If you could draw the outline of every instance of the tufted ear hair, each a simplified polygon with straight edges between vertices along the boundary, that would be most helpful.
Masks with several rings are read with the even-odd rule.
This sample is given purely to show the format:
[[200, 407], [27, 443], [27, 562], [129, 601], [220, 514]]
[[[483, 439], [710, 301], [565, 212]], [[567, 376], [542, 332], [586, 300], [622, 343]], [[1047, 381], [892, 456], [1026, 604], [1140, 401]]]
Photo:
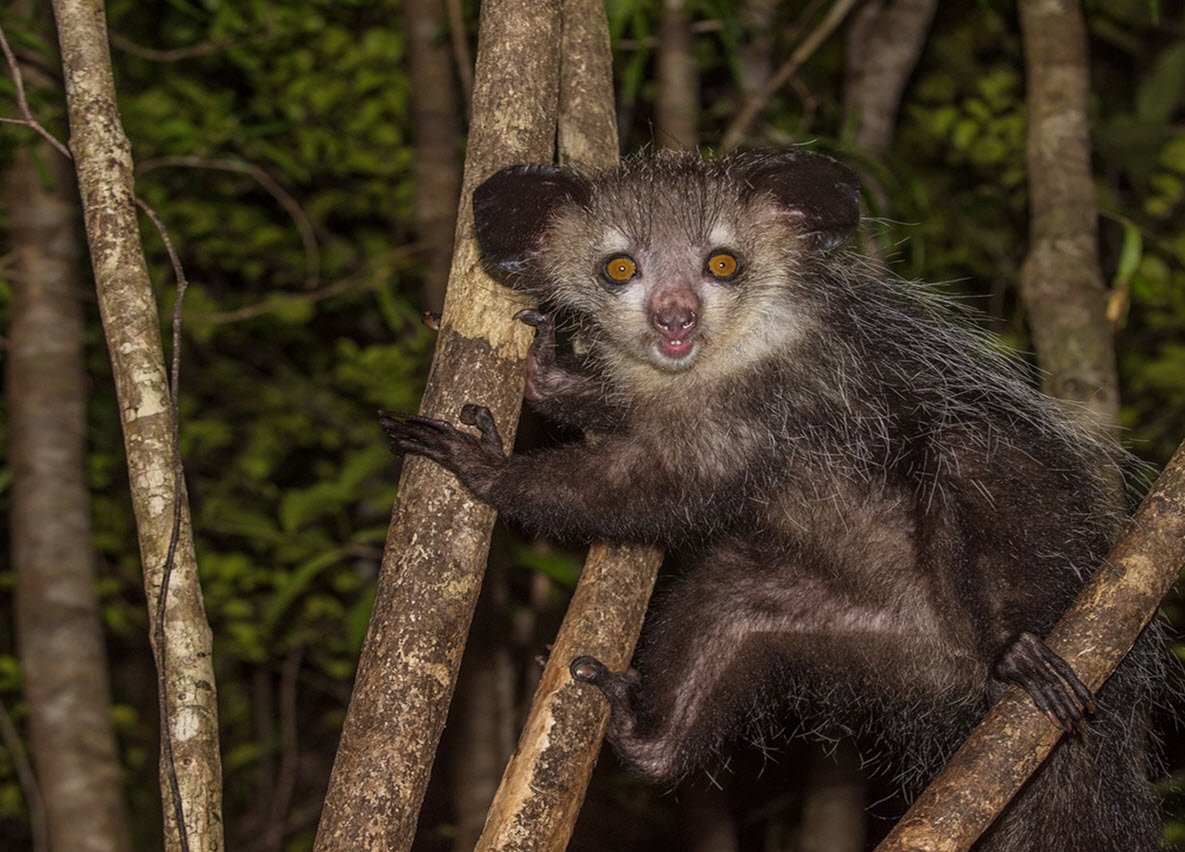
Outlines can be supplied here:
[[587, 180], [569, 167], [547, 164], [527, 164], [507, 167], [495, 173], [474, 190], [473, 203], [476, 239], [485, 258], [504, 272], [519, 273], [527, 271], [530, 254], [535, 250], [551, 218], [559, 207], [567, 203], [586, 204], [590, 194]]
[[799, 221], [803, 229], [811, 236], [813, 247], [822, 252], [830, 251], [844, 243], [853, 233], [859, 222], [860, 179], [851, 168], [827, 156], [796, 147], [781, 152], [755, 156], [751, 163], [742, 166], [741, 176], [750, 198], [762, 194], [772, 197], [779, 208]]

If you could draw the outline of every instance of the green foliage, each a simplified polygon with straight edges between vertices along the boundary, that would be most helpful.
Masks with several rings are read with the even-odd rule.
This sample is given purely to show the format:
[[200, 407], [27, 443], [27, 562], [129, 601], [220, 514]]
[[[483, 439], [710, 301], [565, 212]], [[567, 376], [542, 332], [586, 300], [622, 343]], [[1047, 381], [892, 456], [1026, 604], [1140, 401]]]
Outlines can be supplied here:
[[[314, 805], [320, 796], [370, 610], [398, 470], [374, 422], [377, 408], [416, 409], [433, 340], [418, 318], [419, 266], [412, 250], [413, 161], [410, 92], [397, 2], [110, 0], [108, 8], [123, 118], [140, 169], [137, 190], [167, 222], [190, 281], [185, 307], [181, 437], [207, 612], [214, 631], [231, 849], [267, 811], [258, 794], [282, 753], [277, 717], [290, 661], [295, 660], [302, 772], [293, 809]], [[942, 6], [902, 105], [894, 147], [878, 161], [853, 150], [840, 103], [844, 59], [841, 38], [833, 37], [769, 104], [752, 143], [810, 142], [859, 164], [882, 191], [865, 193], [880, 244], [899, 274], [941, 281], [977, 301], [1008, 340], [1026, 345], [1014, 284], [1027, 244], [1024, 63], [1012, 7], [980, 2]], [[1125, 421], [1139, 453], [1165, 461], [1185, 423], [1185, 181], [1185, 40], [1147, 0], [1101, 0], [1087, 5], [1092, 57], [1092, 110], [1106, 277], [1127, 300], [1119, 338]], [[139, 847], [159, 847], [154, 696], [142, 581], [110, 370], [93, 308], [86, 332], [92, 388], [88, 414], [88, 459], [101, 609], [112, 650], [116, 721]], [[654, 57], [661, 4], [609, 0], [622, 131], [629, 151], [652, 143]], [[739, 104], [740, 59], [754, 36], [724, 0], [689, 3], [697, 31], [705, 145], [715, 144]], [[571, 553], [531, 549], [517, 539], [499, 550], [526, 575], [571, 588], [580, 568]], [[821, 14], [782, 4], [772, 25], [776, 66]], [[53, 44], [7, 10], [2, 16], [11, 43], [49, 69], [57, 65]], [[171, 271], [160, 237], [141, 220], [164, 325], [174, 297]], [[11, 628], [0, 631], [0, 700], [22, 721]], [[25, 804], [8, 755], [0, 749], [0, 827], [23, 819]], [[66, 138], [60, 92], [29, 80], [31, 105], [46, 126]], [[0, 160], [33, 138], [31, 130], [3, 125]], [[0, 115], [14, 115], [12, 83], [0, 74]], [[0, 324], [9, 318], [10, 289], [0, 264]], [[145, 49], [203, 48], [165, 62]], [[0, 466], [0, 506], [7, 510], [11, 470]], [[9, 603], [13, 577], [0, 567], [0, 605]], [[464, 4], [472, 34], [477, 7]], [[1181, 799], [1179, 778], [1165, 794]]]

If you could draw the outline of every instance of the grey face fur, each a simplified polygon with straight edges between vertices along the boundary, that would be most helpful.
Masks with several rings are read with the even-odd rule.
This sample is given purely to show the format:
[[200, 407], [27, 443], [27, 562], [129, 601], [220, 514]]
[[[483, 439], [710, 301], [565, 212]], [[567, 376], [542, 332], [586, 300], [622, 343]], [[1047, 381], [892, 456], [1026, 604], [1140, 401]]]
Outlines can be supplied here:
[[[513, 167], [495, 175], [475, 193], [476, 230], [486, 257], [511, 275], [512, 282], [576, 316], [587, 339], [618, 379], [641, 390], [694, 369], [696, 383], [732, 373], [738, 367], [791, 347], [809, 332], [815, 320], [809, 299], [796, 298], [796, 291], [811, 274], [811, 261], [845, 241], [858, 220], [858, 181], [852, 171], [828, 158], [793, 149], [779, 154], [743, 157], [707, 164], [692, 155], [666, 152], [655, 157], [626, 162], [621, 169], [585, 178], [561, 167]], [[621, 257], [631, 262], [634, 274], [622, 282], [605, 275], [607, 262]], [[736, 260], [736, 270], [722, 276], [711, 274], [708, 261], [722, 253]]]
[[[675, 172], [632, 181], [627, 171], [621, 179], [596, 183], [586, 206], [568, 205], [557, 214], [538, 250], [538, 263], [547, 276], [547, 290], [556, 303], [580, 316], [594, 318], [592, 336], [599, 354], [632, 383], [649, 384], [695, 367], [698, 381], [721, 369], [727, 371], [774, 348], [786, 349], [811, 328], [809, 303], [795, 298], [796, 281], [792, 271], [799, 268], [808, 243], [798, 220], [764, 195], [744, 197], [739, 186], [726, 175]], [[655, 325], [656, 310], [671, 303], [691, 309], [694, 322], [686, 336], [678, 335], [686, 350], [671, 352], [671, 337]], [[616, 257], [628, 257], [637, 265], [634, 276], [621, 284], [605, 278], [604, 263]], [[709, 259], [722, 254], [735, 258], [736, 272], [722, 280], [708, 269]]]

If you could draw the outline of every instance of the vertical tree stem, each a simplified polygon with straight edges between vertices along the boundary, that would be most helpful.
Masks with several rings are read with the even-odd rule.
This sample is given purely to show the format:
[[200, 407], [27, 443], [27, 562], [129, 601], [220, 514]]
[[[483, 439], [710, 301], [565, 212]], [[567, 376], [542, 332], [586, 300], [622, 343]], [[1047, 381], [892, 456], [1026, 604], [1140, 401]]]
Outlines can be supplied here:
[[[119, 117], [102, 0], [55, 0], [53, 4], [63, 61], [71, 135], [70, 147], [76, 165], [101, 315], [114, 369], [155, 650], [159, 667], [166, 672], [165, 699], [169, 717], [161, 722], [174, 754], [171, 767], [163, 754], [161, 767], [167, 848], [222, 850], [221, 773], [211, 639], [202, 601], [184, 488], [175, 488], [174, 466], [177, 450], [157, 312], [140, 239], [134, 204], [132, 157]], [[181, 523], [167, 598], [165, 646], [156, 641], [157, 603], [162, 591], [163, 571], [174, 530], [174, 514], [179, 508]], [[175, 768], [181, 802], [175, 801], [165, 780]], [[182, 830], [173, 815], [183, 808], [185, 825]]]
[[[376, 599], [316, 841], [317, 850], [409, 849], [483, 576], [494, 511], [471, 497], [453, 476], [423, 458], [406, 459], [376, 592]], [[489, 0], [482, 5], [472, 123], [465, 165], [452, 268], [434, 360], [421, 408], [425, 415], [455, 421], [462, 405], [470, 400], [490, 407], [508, 448], [513, 442], [523, 387], [521, 365], [531, 338], [528, 327], [511, 319], [526, 301], [490, 279], [482, 267], [473, 232], [471, 191], [496, 169], [515, 163], [552, 160], [558, 93], [560, 18], [559, 1]]]
[[1092, 175], [1087, 103], [1089, 89], [1086, 30], [1078, 0], [1021, 0], [1019, 5], [1027, 79], [1028, 139], [1027, 143], [1030, 199], [1030, 250], [1022, 268], [1020, 284], [1039, 364], [1046, 375], [1042, 386], [1049, 395], [1079, 402], [1092, 414], [1097, 428], [1112, 433], [1118, 424], [1118, 384], [1110, 327], [1106, 317], [1106, 297], [1097, 248], [1097, 199]]

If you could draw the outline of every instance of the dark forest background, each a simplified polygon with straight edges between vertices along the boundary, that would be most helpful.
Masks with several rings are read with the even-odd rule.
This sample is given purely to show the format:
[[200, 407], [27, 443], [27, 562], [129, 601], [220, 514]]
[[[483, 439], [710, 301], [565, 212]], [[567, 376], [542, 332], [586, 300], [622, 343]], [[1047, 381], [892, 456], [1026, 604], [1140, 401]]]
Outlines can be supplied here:
[[[310, 848], [367, 622], [398, 475], [376, 423], [376, 409], [415, 410], [434, 343], [420, 313], [439, 309], [451, 244], [477, 15], [473, 1], [110, 0], [107, 7], [120, 105], [137, 166], [137, 191], [166, 221], [187, 273], [180, 434], [219, 693], [228, 849]], [[848, 107], [860, 7], [800, 65], [744, 134], [746, 147], [809, 143], [858, 167], [867, 181], [865, 243], [901, 276], [934, 280], [975, 307], [1005, 343], [1025, 353], [1032, 348], [1015, 286], [1028, 243], [1024, 58], [1015, 7], [985, 0], [939, 6], [887, 137], [871, 139]], [[1181, 2], [1093, 0], [1084, 6], [1089, 35], [1094, 168], [1101, 209], [1100, 241], [1120, 374], [1125, 442], [1135, 454], [1162, 465], [1185, 433], [1185, 8]], [[764, 1], [610, 2], [622, 152], [681, 146], [717, 147], [740, 108], [838, 4]], [[534, 658], [552, 640], [582, 556], [500, 527], [458, 693], [420, 823], [417, 850], [470, 849], [538, 676]], [[93, 534], [76, 549], [94, 556], [122, 784], [136, 850], [161, 844], [156, 695], [141, 571], [112, 375], [82, 252], [77, 270], [84, 320], [87, 492]], [[672, 793], [648, 789], [619, 772], [604, 752], [572, 849], [655, 849], [729, 825], [746, 849], [796, 849], [808, 775], [818, 782], [820, 759], [799, 743], [774, 744], [768, 753], [741, 750], [714, 783], [702, 777]], [[3, 561], [0, 578], [0, 846], [18, 850], [32, 844], [30, 790], [21, 743], [28, 712], [15, 633], [12, 564]], [[41, 2], [9, 2], [0, 13], [38, 119], [60, 139], [68, 138], [52, 18]], [[57, 154], [25, 127], [0, 125], [0, 162], [7, 187], [0, 210], [0, 329], [11, 320], [13, 214], [29, 195], [16, 186], [62, 186]], [[1165, 716], [1166, 837], [1185, 842], [1185, 738]], [[870, 838], [883, 834], [901, 809], [899, 784], [873, 764], [866, 769]], [[141, 220], [164, 328], [174, 299], [171, 267], [159, 234]], [[10, 513], [12, 468], [0, 427], [0, 512]], [[0, 115], [16, 116], [15, 88], [7, 73], [0, 78]], [[554, 439], [544, 425], [527, 419], [519, 445]], [[1163, 608], [1170, 624], [1185, 618], [1175, 597]], [[69, 238], [83, 245], [79, 218]]]

